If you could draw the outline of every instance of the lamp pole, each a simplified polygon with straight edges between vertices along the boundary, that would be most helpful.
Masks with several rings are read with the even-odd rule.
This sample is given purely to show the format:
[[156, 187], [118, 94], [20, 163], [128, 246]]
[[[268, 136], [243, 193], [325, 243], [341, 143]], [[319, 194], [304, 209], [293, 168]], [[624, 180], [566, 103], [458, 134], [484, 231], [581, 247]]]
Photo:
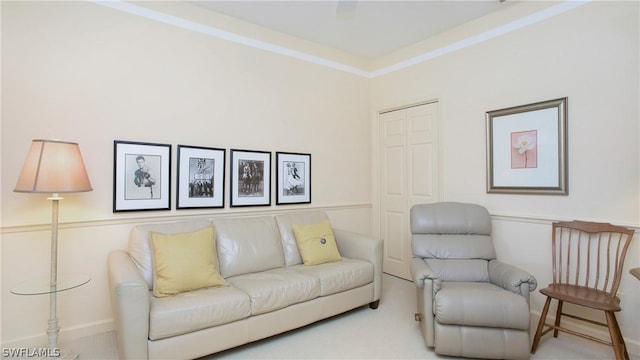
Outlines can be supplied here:
[[49, 343], [49, 347], [52, 352], [56, 351], [57, 347], [57, 340], [59, 331], [56, 307], [57, 295], [57, 267], [58, 235], [59, 200], [64, 199], [58, 196], [58, 193], [53, 193], [53, 196], [47, 199], [52, 201], [52, 220], [51, 243], [50, 277], [50, 315], [47, 332]]

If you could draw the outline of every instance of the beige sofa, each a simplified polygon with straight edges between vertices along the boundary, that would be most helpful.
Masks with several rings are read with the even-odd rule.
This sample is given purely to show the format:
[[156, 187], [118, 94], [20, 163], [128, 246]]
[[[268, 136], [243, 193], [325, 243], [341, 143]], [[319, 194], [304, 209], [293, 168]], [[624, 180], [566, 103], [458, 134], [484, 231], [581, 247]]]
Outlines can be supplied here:
[[[195, 220], [134, 226], [130, 235], [128, 252], [121, 250], [110, 253], [108, 262], [111, 299], [120, 359], [185, 359], [199, 357], [248, 343], [303, 326], [367, 304], [375, 310], [380, 300], [382, 275], [382, 240], [341, 230], [333, 229], [341, 260], [312, 266], [303, 264], [293, 231], [295, 225], [313, 224], [328, 220], [323, 212], [305, 212], [305, 213], [255, 217]], [[172, 296], [158, 297], [153, 295], [154, 275], [151, 233], [176, 234], [193, 232], [213, 225], [215, 230], [218, 269], [228, 286], [212, 287], [184, 292]]]

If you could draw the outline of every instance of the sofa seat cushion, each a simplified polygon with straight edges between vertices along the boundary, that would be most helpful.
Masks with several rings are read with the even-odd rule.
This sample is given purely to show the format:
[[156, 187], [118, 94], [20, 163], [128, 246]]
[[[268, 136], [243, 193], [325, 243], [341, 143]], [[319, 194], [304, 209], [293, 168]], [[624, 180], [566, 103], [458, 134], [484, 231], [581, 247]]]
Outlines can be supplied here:
[[317, 278], [320, 283], [320, 296], [324, 296], [333, 294], [359, 287], [373, 282], [374, 278], [374, 269], [372, 264], [363, 260], [351, 259], [343, 257], [340, 261], [311, 266], [301, 265], [292, 266], [291, 269]]
[[226, 279], [228, 283], [244, 292], [249, 296], [251, 303], [251, 314], [256, 315], [276, 310], [298, 303], [310, 300], [316, 298], [320, 295], [320, 284], [319, 279], [313, 276], [286, 268], [280, 268], [262, 272], [242, 275]]
[[433, 309], [436, 320], [439, 324], [509, 328], [523, 330], [529, 329], [529, 310], [528, 305], [524, 297], [489, 283], [475, 282], [442, 282], [440, 290], [435, 294]]
[[149, 339], [156, 340], [183, 334], [239, 320], [250, 316], [250, 300], [246, 293], [232, 287], [228, 286], [202, 289], [178, 294], [174, 296], [160, 298], [151, 296], [149, 320]]

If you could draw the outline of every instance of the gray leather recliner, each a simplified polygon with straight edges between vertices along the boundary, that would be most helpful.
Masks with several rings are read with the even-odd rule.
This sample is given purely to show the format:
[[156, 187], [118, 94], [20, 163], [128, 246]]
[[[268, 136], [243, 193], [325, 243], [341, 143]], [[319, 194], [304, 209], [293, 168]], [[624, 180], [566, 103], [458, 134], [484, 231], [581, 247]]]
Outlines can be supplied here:
[[415, 205], [411, 209], [411, 224], [413, 257], [411, 265], [412, 276], [417, 290], [417, 308], [416, 320], [420, 321], [420, 327], [427, 346], [433, 348], [437, 354], [488, 359], [528, 359], [530, 346], [529, 325], [530, 318], [529, 295], [537, 286], [536, 280], [531, 274], [497, 260], [491, 236], [491, 219], [487, 210], [480, 205], [447, 202]]

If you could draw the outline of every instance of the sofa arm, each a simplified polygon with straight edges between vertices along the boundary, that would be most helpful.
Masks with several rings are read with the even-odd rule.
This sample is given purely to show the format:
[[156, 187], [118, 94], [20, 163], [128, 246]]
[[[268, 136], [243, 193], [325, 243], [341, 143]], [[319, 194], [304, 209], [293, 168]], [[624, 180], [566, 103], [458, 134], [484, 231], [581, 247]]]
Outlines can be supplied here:
[[383, 240], [369, 236], [339, 229], [333, 229], [339, 251], [341, 255], [350, 258], [364, 260], [373, 264], [374, 268], [374, 301], [380, 300], [381, 296], [382, 282], [383, 241]]
[[525, 297], [528, 303], [529, 301], [529, 295], [537, 286], [537, 281], [533, 275], [514, 266], [495, 260], [491, 260], [488, 267], [489, 275], [491, 283]]
[[119, 359], [148, 359], [148, 346], [150, 299], [149, 288], [135, 264], [126, 252], [122, 250], [117, 250], [110, 253], [108, 259], [109, 289], [118, 345]]

